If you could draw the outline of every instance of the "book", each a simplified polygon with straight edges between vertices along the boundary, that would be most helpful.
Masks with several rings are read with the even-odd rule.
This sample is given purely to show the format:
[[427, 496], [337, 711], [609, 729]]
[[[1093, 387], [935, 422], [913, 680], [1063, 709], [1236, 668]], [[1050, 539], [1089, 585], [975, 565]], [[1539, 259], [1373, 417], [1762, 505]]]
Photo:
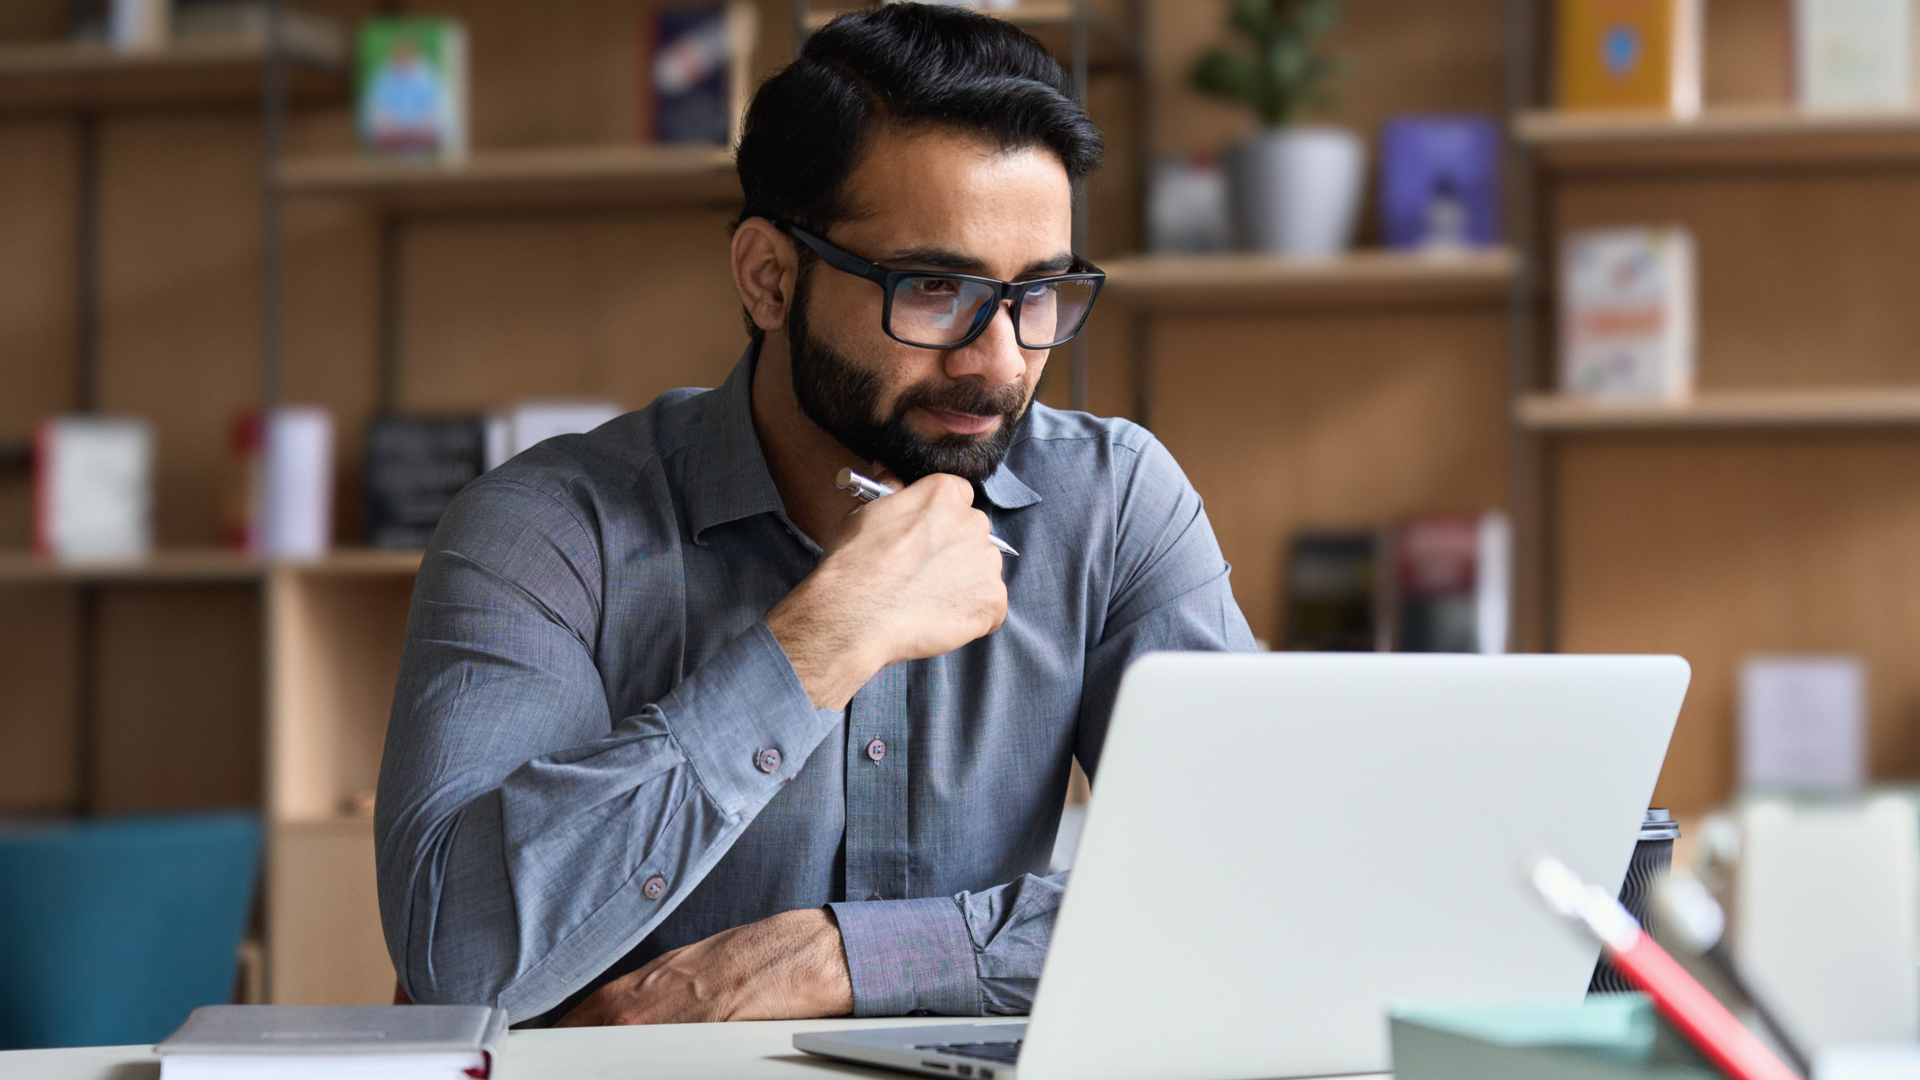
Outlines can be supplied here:
[[[172, 39], [183, 42], [218, 42], [264, 48], [272, 41], [269, 0], [176, 0], [172, 21]], [[345, 24], [331, 15], [286, 4], [280, 14], [280, 42], [289, 57], [325, 65], [343, 64], [349, 56], [348, 35]]]
[[377, 548], [424, 549], [452, 497], [485, 469], [485, 424], [480, 417], [432, 418], [381, 417], [369, 426], [366, 445], [365, 534], [367, 545]]
[[1394, 648], [1398, 651], [1498, 654], [1506, 652], [1512, 576], [1510, 530], [1505, 514], [1494, 511], [1478, 515], [1458, 514], [1421, 517], [1402, 522], [1393, 532], [1395, 633]]
[[506, 1010], [484, 1006], [415, 1005], [387, 1006], [208, 1005], [195, 1009], [183, 1025], [154, 1048], [161, 1060], [160, 1080], [236, 1080], [240, 1077], [289, 1080], [463, 1080], [489, 1077], [508, 1023]]
[[751, 58], [758, 31], [758, 9], [751, 0], [726, 0], [726, 2], [662, 7], [649, 13], [642, 37], [643, 71], [647, 73], [651, 102], [646, 139], [664, 143], [708, 143], [729, 146], [736, 142], [751, 91]]
[[1720, 1073], [1657, 1014], [1646, 994], [1591, 995], [1584, 1000], [1472, 1001], [1398, 1004], [1390, 1010], [1389, 1022], [1394, 1080], [1720, 1080]]
[[1569, 394], [1598, 399], [1681, 401], [1691, 395], [1697, 362], [1696, 270], [1691, 234], [1676, 225], [1600, 229], [1573, 233], [1563, 239], [1560, 291], [1560, 389]]
[[1866, 782], [1867, 684], [1865, 665], [1858, 656], [1811, 656], [1755, 655], [1745, 658], [1740, 671], [1738, 709], [1740, 780], [1748, 788], [1852, 790]]
[[1209, 155], [1165, 156], [1155, 161], [1149, 178], [1148, 211], [1148, 249], [1153, 254], [1213, 253], [1228, 250], [1232, 241], [1227, 178], [1219, 158]]
[[357, 126], [362, 147], [373, 155], [455, 162], [465, 156], [468, 139], [467, 41], [462, 22], [448, 18], [372, 18], [361, 23], [357, 41]]
[[171, 0], [109, 0], [106, 39], [109, 46], [117, 50], [130, 52], [157, 51], [165, 48], [170, 38]]
[[1501, 135], [1493, 117], [1477, 115], [1409, 115], [1390, 118], [1382, 128], [1379, 206], [1385, 245], [1402, 250], [1450, 251], [1496, 244], [1500, 237], [1499, 183]]
[[554, 436], [588, 432], [622, 414], [620, 407], [611, 403], [595, 401], [526, 401], [518, 404], [506, 411], [486, 417], [484, 468], [490, 470], [538, 443]]
[[227, 542], [257, 557], [279, 559], [319, 559], [331, 549], [334, 495], [335, 431], [332, 413], [318, 406], [284, 406], [269, 412], [251, 411], [237, 417], [231, 429], [230, 448], [237, 467], [234, 496], [228, 511]]
[[1703, 0], [1558, 0], [1556, 36], [1557, 105], [1568, 110], [1661, 110], [1685, 118], [1699, 113], [1701, 94]]
[[135, 560], [150, 554], [153, 544], [152, 514], [155, 443], [152, 425], [144, 419], [74, 415], [47, 419], [37, 429], [34, 453], [34, 547], [41, 556], [64, 562]]
[[1907, 108], [1911, 99], [1913, 36], [1912, 0], [1791, 0], [1790, 52], [1795, 101], [1807, 109], [1838, 109]]
[[1381, 535], [1374, 531], [1311, 532], [1298, 533], [1291, 539], [1286, 569], [1285, 626], [1282, 649], [1297, 651], [1383, 651], [1390, 643], [1390, 626]]

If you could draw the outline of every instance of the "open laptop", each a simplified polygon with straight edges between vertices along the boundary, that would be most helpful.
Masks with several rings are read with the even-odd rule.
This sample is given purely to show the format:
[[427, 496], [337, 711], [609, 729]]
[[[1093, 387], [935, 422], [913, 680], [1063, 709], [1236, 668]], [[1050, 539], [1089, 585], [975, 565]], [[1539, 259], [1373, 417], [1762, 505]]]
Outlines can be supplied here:
[[794, 1047], [811, 1053], [961, 1080], [1234, 1080], [1379, 1072], [1390, 1068], [1387, 1011], [1392, 1002], [1423, 999], [1579, 998], [1591, 975], [1598, 948], [1570, 931], [1526, 890], [1518, 867], [1529, 853], [1553, 852], [1592, 882], [1621, 883], [1690, 677], [1689, 665], [1675, 657], [1161, 653], [1142, 658], [1124, 676], [1097, 775], [1096, 787], [1029, 1020], [797, 1034]]

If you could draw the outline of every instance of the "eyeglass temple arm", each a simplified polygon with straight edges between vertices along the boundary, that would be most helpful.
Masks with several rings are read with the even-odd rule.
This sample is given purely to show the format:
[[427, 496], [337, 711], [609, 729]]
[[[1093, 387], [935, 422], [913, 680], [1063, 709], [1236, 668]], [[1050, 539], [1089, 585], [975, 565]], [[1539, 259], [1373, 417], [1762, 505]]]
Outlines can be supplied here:
[[783, 228], [789, 235], [805, 244], [832, 268], [885, 285], [887, 272], [884, 268], [836, 247], [798, 227], [790, 224], [782, 224]]

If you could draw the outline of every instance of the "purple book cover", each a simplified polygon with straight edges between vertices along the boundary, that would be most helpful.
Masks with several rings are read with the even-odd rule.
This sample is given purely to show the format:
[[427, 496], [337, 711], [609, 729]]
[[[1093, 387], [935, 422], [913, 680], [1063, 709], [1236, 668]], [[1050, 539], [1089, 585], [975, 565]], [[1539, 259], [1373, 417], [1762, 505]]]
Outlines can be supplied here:
[[1500, 242], [1499, 197], [1500, 134], [1494, 119], [1485, 115], [1404, 115], [1385, 122], [1381, 138], [1380, 212], [1385, 243], [1390, 248], [1436, 250], [1489, 246]]

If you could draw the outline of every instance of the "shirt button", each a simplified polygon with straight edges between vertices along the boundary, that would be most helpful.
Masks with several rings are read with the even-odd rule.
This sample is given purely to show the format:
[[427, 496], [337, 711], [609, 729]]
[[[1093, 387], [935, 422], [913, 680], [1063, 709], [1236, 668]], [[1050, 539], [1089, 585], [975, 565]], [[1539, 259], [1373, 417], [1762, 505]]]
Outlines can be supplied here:
[[779, 770], [782, 763], [782, 755], [778, 749], [770, 747], [760, 750], [755, 757], [755, 765], [764, 773], [771, 774]]
[[649, 900], [657, 900], [667, 891], [667, 884], [663, 876], [655, 875], [645, 881], [642, 888], [643, 896]]
[[865, 746], [865, 751], [870, 760], [878, 762], [884, 759], [887, 751], [887, 745], [882, 739], [874, 738]]

